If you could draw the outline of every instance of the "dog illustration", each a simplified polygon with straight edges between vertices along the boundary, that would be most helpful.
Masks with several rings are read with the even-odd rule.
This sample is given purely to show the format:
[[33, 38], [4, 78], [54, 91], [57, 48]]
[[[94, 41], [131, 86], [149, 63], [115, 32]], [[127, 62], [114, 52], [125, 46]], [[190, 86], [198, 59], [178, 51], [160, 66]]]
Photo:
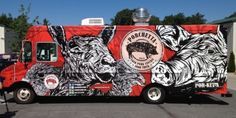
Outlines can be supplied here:
[[130, 59], [131, 57], [133, 52], [141, 52], [145, 53], [146, 57], [146, 59], [149, 58], [150, 54], [154, 55], [157, 54], [158, 54], [156, 50], [156, 47], [149, 43], [145, 42], [133, 42], [127, 45], [127, 49], [129, 56]]
[[152, 77], [151, 79], [153, 83], [159, 83], [165, 86], [175, 86], [175, 87], [189, 84], [195, 82], [224, 82], [226, 78], [226, 74], [227, 50], [225, 41], [219, 27], [216, 34], [212, 33], [200, 34], [192, 34], [188, 32], [179, 26], [163, 26], [161, 25], [157, 27], [157, 32], [160, 36], [163, 43], [168, 47], [176, 52], [176, 54], [170, 61], [158, 63], [152, 70]]

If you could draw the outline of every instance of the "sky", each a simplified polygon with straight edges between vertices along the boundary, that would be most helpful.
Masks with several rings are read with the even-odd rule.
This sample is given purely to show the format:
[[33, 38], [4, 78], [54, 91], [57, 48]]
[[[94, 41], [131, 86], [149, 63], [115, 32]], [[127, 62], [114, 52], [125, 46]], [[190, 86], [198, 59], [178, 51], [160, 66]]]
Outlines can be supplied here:
[[29, 14], [30, 22], [37, 16], [39, 16], [40, 20], [47, 18], [52, 25], [79, 25], [82, 19], [91, 17], [95, 18], [96, 17], [100, 17], [104, 18], [106, 24], [112, 23], [111, 22], [110, 18], [114, 18], [115, 14], [119, 11], [126, 8], [132, 9], [136, 8], [141, 7], [148, 9], [149, 13], [158, 17], [162, 20], [166, 15], [176, 14], [181, 12], [185, 14], [186, 16], [194, 14], [198, 12], [205, 15], [205, 19], [209, 22], [216, 20], [222, 19], [236, 11], [236, 0], [0, 0], [0, 13], [7, 13], [5, 14], [11, 13], [13, 17], [19, 16], [19, 10], [21, 3], [25, 6], [31, 5], [31, 9]]

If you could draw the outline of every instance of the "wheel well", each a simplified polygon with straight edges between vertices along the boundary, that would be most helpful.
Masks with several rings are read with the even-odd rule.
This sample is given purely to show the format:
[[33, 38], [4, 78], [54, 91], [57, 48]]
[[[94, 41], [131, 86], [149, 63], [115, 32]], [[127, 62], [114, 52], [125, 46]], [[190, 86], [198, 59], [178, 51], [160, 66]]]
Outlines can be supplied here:
[[164, 86], [160, 84], [156, 83], [152, 83], [147, 85], [142, 89], [142, 91], [140, 95], [141, 97], [143, 94], [143, 93], [145, 90], [146, 89], [153, 86], [157, 86], [161, 87], [165, 90], [166, 94], [168, 94], [168, 90], [167, 87]]
[[17, 88], [23, 87], [32, 88], [30, 89], [34, 90], [30, 84], [26, 82], [20, 81], [22, 82], [17, 82], [12, 85], [11, 86], [9, 90], [10, 91], [8, 92], [13, 91]]

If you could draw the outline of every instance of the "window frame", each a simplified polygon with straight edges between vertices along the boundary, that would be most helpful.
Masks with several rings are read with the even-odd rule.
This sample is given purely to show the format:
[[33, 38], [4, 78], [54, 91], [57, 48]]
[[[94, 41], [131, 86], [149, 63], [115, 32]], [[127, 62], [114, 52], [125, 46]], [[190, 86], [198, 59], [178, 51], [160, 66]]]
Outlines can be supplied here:
[[[21, 51], [20, 59], [20, 62], [27, 63], [32, 62], [33, 58], [33, 46], [31, 41], [27, 40], [22, 40], [22, 45], [21, 46], [23, 47], [20, 47], [24, 50]], [[27, 60], [23, 59], [24, 54], [25, 56], [25, 43], [30, 43], [31, 49], [31, 56], [29, 57], [31, 57], [29, 61], [25, 61]]]
[[[52, 62], [50, 63], [54, 62], [57, 62], [58, 60], [58, 46], [56, 42], [37, 42], [36, 45], [36, 62]], [[38, 48], [38, 44], [42, 44], [42, 43], [46, 44], [45, 43], [55, 44], [56, 48], [56, 55], [57, 59], [54, 61], [44, 61], [38, 60], [37, 54]]]

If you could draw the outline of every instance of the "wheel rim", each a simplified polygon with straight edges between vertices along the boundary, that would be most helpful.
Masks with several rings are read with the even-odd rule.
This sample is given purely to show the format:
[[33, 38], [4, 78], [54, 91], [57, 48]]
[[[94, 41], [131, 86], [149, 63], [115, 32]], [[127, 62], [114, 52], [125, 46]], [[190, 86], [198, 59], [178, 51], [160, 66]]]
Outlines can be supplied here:
[[17, 93], [17, 98], [18, 96], [19, 100], [24, 101], [30, 100], [29, 99], [31, 95], [30, 92], [30, 90], [26, 88], [21, 88], [23, 89], [19, 89]]
[[154, 101], [159, 100], [161, 96], [161, 90], [160, 89], [156, 87], [153, 87], [148, 90], [148, 95], [149, 99], [153, 100]]

